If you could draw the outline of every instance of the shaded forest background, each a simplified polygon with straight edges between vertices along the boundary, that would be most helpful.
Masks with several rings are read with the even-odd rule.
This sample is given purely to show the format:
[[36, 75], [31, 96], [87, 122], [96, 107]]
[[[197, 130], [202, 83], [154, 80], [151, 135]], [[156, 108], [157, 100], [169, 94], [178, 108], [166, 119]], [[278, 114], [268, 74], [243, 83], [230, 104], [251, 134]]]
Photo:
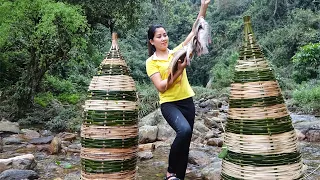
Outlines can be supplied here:
[[[78, 131], [81, 123], [82, 106], [86, 97], [86, 92], [91, 79], [100, 63], [108, 52], [111, 44], [111, 31], [116, 31], [119, 35], [119, 42], [121, 51], [131, 70], [132, 75], [137, 84], [139, 96], [140, 118], [157, 108], [157, 94], [145, 72], [145, 61], [147, 57], [147, 28], [153, 24], [163, 24], [167, 31], [170, 39], [170, 49], [181, 43], [190, 31], [200, 6], [200, 0], [120, 0], [116, 1], [106, 0], [95, 1], [91, 0], [0, 0], [0, 118], [12, 121], [17, 121], [24, 126], [37, 126], [56, 131]], [[273, 69], [280, 84], [288, 106], [291, 111], [297, 111], [305, 113], [320, 113], [320, 0], [216, 0], [212, 1], [208, 10], [206, 19], [211, 26], [212, 34], [212, 41], [209, 54], [201, 57], [196, 57], [191, 65], [187, 70], [189, 79], [196, 92], [196, 99], [210, 94], [219, 97], [228, 93], [228, 88], [232, 80], [235, 63], [238, 57], [237, 51], [242, 43], [243, 16], [250, 15], [257, 40]]]

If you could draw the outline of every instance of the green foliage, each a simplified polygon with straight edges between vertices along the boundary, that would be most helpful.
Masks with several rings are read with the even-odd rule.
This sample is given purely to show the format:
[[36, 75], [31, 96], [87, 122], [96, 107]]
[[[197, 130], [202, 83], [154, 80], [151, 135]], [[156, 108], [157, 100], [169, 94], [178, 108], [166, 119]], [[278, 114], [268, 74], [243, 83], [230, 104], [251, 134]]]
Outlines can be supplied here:
[[0, 15], [1, 19], [0, 30], [1, 37], [0, 42], [0, 63], [5, 65], [0, 69], [6, 72], [4, 78], [1, 78], [0, 85], [15, 86], [12, 88], [6, 88], [6, 90], [15, 90], [14, 97], [18, 105], [19, 109], [23, 109], [27, 108], [32, 104], [33, 98], [38, 90], [45, 73], [51, 68], [63, 61], [67, 61], [73, 58], [79, 58], [81, 53], [86, 47], [86, 35], [88, 31], [86, 18], [82, 14], [82, 10], [78, 7], [72, 6], [59, 2], [58, 3], [51, 0], [24, 0], [16, 1], [2, 0], [0, 7]]
[[59, 94], [58, 99], [60, 100], [58, 101], [64, 102], [66, 103], [75, 105], [76, 104], [80, 101], [81, 95], [79, 94], [74, 94], [62, 93], [64, 94]]
[[292, 60], [294, 65], [294, 69], [293, 76], [296, 82], [301, 83], [302, 81], [306, 81], [310, 79], [313, 79], [320, 78], [320, 43], [310, 43], [310, 44], [300, 47], [298, 52], [292, 57]]
[[211, 88], [221, 89], [222, 88], [229, 87], [232, 82], [232, 80], [234, 75], [234, 71], [235, 65], [239, 55], [236, 53], [231, 54], [231, 56], [227, 51], [225, 55], [221, 57], [222, 59], [213, 67], [211, 71], [213, 75], [212, 77]]
[[38, 104], [43, 107], [47, 107], [54, 98], [54, 97], [51, 92], [47, 92], [45, 93], [41, 93], [37, 94], [34, 98], [34, 102], [37, 104]]
[[60, 93], [74, 93], [76, 91], [73, 84], [70, 81], [62, 79], [59, 78], [54, 76], [49, 75], [45, 77], [45, 81], [44, 83], [47, 89], [50, 89], [51, 92]]
[[320, 99], [320, 82], [318, 81], [313, 81], [313, 82], [303, 85], [298, 89], [293, 92], [293, 99], [297, 106], [298, 106], [303, 109], [306, 113], [319, 112], [320, 110], [320, 103], [319, 105]]
[[139, 99], [138, 100], [139, 113], [138, 115], [140, 119], [156, 109], [160, 106], [159, 101], [158, 92], [154, 85], [146, 84], [141, 84], [137, 83], [136, 86]]
[[76, 110], [72, 108], [66, 108], [60, 107], [60, 110], [57, 116], [50, 120], [45, 123], [45, 127], [49, 129], [50, 130], [57, 132], [64, 131], [70, 129], [68, 126], [69, 122], [69, 120], [77, 116], [78, 114]]
[[306, 44], [310, 42], [315, 42], [319, 41], [320, 33], [318, 29], [317, 25], [320, 20], [320, 13], [313, 12], [310, 10], [295, 9], [289, 13], [286, 19], [286, 25], [282, 27], [276, 28], [270, 31], [258, 41], [262, 46], [268, 53], [269, 59], [275, 66], [279, 66], [284, 67], [292, 66], [291, 58], [299, 47]]
[[193, 89], [195, 93], [194, 100], [198, 100], [202, 98], [206, 98], [210, 96], [211, 97], [218, 97], [218, 96], [220, 93], [215, 89], [207, 88], [199, 86], [192, 86], [192, 90]]
[[115, 27], [118, 33], [123, 31], [124, 33], [120, 33], [125, 36], [125, 33], [128, 29], [133, 29], [139, 21], [138, 17], [140, 13], [141, 6], [139, 5], [144, 1], [128, 0], [119, 0], [115, 1], [109, 0], [101, 0], [97, 1], [89, 0], [60, 0], [66, 2], [73, 3], [71, 4], [81, 5], [85, 12], [89, 23], [93, 25], [93, 26], [97, 24], [102, 24], [110, 29], [111, 32]]

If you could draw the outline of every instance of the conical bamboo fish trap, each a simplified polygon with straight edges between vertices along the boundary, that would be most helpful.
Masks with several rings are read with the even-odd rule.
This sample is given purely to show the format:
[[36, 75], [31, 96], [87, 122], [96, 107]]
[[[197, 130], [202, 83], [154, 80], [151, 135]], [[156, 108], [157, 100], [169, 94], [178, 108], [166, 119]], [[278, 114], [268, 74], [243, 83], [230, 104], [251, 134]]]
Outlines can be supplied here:
[[82, 145], [81, 154], [81, 162], [82, 168], [81, 175], [82, 179], [93, 180], [127, 180], [135, 179], [136, 175], [136, 170], [138, 138], [138, 129], [137, 125], [138, 115], [137, 98], [134, 80], [129, 75], [128, 67], [120, 53], [116, 40], [116, 35], [113, 34], [112, 46], [106, 57], [99, 66], [97, 74], [93, 78], [90, 84], [88, 91], [87, 99], [84, 106], [84, 118], [81, 130], [81, 141]]
[[301, 156], [297, 144], [297, 138], [277, 81], [261, 50], [255, 41], [249, 15], [244, 18], [244, 32], [245, 40], [240, 52], [239, 58], [235, 68], [235, 76], [234, 81], [231, 85], [231, 90], [229, 100], [229, 108], [228, 117], [224, 139], [224, 145], [226, 145], [228, 150], [227, 155], [223, 158], [221, 175], [223, 179], [272, 180], [270, 179], [285, 180], [300, 179], [303, 175], [303, 165], [301, 161]]

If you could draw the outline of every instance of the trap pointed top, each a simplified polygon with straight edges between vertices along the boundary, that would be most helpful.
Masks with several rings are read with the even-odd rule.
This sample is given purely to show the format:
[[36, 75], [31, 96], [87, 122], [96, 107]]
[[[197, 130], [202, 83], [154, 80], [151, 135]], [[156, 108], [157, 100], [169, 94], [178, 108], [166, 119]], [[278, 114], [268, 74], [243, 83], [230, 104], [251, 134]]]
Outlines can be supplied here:
[[244, 37], [245, 43], [249, 42], [252, 37], [252, 41], [254, 42], [255, 41], [254, 36], [254, 35], [251, 22], [251, 17], [249, 16], [245, 16], [243, 17], [244, 23]]
[[118, 42], [118, 36], [116, 32], [113, 32], [112, 35], [112, 41], [111, 50], [118, 50], [119, 49]]

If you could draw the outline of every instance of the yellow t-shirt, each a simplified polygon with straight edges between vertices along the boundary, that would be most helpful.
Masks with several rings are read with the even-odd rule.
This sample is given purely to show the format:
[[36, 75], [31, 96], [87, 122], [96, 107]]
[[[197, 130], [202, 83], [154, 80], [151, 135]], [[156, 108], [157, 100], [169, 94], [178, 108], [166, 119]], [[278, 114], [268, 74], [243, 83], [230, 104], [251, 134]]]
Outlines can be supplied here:
[[[164, 92], [163, 93], [159, 92], [160, 103], [176, 101], [188, 98], [194, 96], [195, 94], [190, 85], [188, 81], [186, 70], [185, 68], [181, 77], [180, 75], [176, 80], [171, 87]], [[171, 61], [173, 57], [173, 53], [180, 49], [181, 48], [183, 48], [182, 43], [181, 44], [172, 50], [169, 50], [169, 52], [168, 59], [160, 59], [154, 54], [146, 60], [146, 70], [149, 77], [150, 77], [155, 73], [159, 72], [162, 80], [169, 78], [168, 77], [168, 69], [170, 62]]]

